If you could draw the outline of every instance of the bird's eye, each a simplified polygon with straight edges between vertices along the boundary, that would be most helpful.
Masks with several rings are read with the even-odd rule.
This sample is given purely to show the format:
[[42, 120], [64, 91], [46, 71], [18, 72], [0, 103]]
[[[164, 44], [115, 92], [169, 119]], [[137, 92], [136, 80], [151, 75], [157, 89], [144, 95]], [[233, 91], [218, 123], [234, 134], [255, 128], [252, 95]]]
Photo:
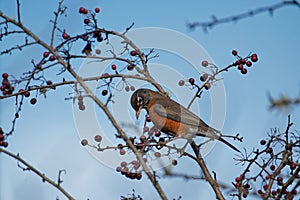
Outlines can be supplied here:
[[139, 96], [137, 98], [137, 105], [140, 106], [143, 104], [143, 98]]

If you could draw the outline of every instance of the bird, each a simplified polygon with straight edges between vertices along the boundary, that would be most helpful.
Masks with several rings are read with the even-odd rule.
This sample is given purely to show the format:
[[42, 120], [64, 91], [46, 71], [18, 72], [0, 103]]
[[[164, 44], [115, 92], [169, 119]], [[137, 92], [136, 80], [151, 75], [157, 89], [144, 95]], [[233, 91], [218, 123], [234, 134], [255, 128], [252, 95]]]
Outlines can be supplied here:
[[132, 94], [130, 102], [132, 107], [136, 113], [136, 119], [138, 120], [141, 110], [145, 109], [151, 120], [154, 125], [163, 132], [169, 135], [182, 138], [191, 139], [197, 136], [207, 137], [212, 139], [216, 139], [225, 144], [235, 151], [240, 152], [237, 148], [222, 138], [221, 132], [213, 128], [208, 125], [196, 115], [192, 112], [167, 96], [159, 92], [144, 88], [142, 88], [137, 90]]

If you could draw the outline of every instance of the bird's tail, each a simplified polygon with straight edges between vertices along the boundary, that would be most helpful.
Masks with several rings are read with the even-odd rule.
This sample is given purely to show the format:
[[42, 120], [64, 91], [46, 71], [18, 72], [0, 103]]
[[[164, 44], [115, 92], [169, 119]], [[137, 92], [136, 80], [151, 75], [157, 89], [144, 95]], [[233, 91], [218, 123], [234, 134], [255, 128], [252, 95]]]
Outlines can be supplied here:
[[206, 137], [213, 138], [211, 139], [216, 139], [225, 144], [234, 150], [240, 153], [240, 151], [234, 146], [224, 139], [222, 138], [222, 134], [218, 131], [210, 127], [204, 132], [206, 133], [203, 133], [203, 129], [201, 132], [199, 129], [196, 135]]

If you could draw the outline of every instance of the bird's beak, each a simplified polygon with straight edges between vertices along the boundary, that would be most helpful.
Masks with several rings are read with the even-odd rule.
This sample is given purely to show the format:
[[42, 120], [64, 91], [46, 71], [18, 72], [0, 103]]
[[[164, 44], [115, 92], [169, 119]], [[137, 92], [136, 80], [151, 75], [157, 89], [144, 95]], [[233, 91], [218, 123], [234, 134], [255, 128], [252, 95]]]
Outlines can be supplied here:
[[136, 119], [138, 119], [141, 111], [142, 110], [142, 106], [140, 106], [136, 112]]

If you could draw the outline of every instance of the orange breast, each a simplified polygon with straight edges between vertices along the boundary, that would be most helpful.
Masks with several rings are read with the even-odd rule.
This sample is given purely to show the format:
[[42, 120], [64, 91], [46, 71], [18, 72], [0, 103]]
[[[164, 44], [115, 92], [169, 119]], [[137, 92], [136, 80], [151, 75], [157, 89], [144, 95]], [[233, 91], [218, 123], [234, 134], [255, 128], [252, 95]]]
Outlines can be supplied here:
[[176, 135], [178, 137], [183, 137], [186, 133], [188, 129], [188, 128], [186, 125], [174, 120], [168, 118], [163, 116], [158, 115], [154, 110], [152, 106], [153, 106], [153, 101], [150, 101], [150, 102], [147, 109], [148, 111], [148, 113], [154, 125], [163, 132], [167, 134], [171, 132], [172, 133]]

